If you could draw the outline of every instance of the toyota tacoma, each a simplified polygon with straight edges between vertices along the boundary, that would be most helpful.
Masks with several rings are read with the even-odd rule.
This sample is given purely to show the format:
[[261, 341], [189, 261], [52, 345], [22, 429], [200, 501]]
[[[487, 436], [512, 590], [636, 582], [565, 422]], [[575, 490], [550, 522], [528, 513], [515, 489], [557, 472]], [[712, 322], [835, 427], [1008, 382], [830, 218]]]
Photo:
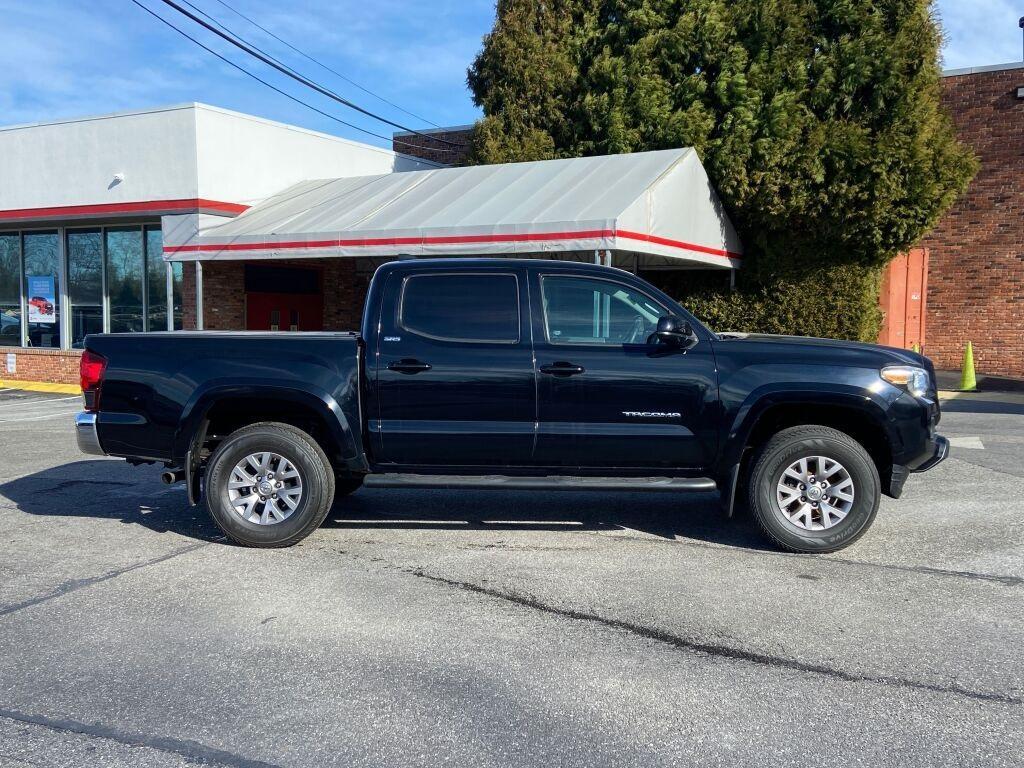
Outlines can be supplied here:
[[918, 353], [870, 344], [811, 338], [712, 332], [667, 295], [633, 274], [607, 267], [550, 260], [465, 259], [403, 260], [381, 265], [370, 284], [360, 333], [185, 332], [88, 335], [80, 367], [85, 411], [76, 417], [77, 442], [85, 452], [165, 465], [166, 482], [184, 482], [191, 503], [203, 502], [221, 531], [240, 544], [258, 547], [291, 546], [318, 528], [336, 499], [366, 487], [532, 490], [574, 489], [664, 493], [717, 492], [726, 516], [743, 505], [772, 540], [787, 550], [808, 553], [832, 552], [856, 541], [873, 524], [882, 494], [898, 499], [910, 473], [925, 471], [946, 458], [949, 441], [935, 433], [940, 413], [932, 364]]

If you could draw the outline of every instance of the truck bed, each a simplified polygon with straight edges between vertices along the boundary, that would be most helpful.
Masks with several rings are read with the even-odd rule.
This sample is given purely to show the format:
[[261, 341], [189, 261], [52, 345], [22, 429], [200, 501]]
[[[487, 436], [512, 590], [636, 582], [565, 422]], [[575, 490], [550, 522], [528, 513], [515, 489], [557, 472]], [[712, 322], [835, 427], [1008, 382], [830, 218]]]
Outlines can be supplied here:
[[111, 455], [178, 463], [184, 462], [193, 435], [213, 402], [228, 399], [243, 403], [273, 391], [274, 398], [292, 397], [295, 403], [332, 413], [340, 422], [339, 431], [353, 430], [358, 438], [360, 426], [359, 334], [351, 332], [172, 332], [89, 335], [85, 347], [107, 358], [96, 422], [97, 434], [104, 450]]

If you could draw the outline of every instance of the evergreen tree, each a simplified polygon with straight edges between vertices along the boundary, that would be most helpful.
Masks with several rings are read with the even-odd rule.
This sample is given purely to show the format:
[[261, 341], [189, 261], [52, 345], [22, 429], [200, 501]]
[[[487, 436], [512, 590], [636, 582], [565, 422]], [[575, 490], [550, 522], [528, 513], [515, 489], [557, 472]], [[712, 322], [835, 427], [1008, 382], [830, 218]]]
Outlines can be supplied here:
[[683, 300], [713, 326], [874, 339], [877, 335], [877, 284], [880, 267], [922, 237], [965, 187], [977, 166], [971, 153], [957, 142], [951, 122], [940, 106], [939, 27], [926, 0], [498, 0], [496, 23], [469, 72], [468, 83], [485, 116], [474, 132], [471, 162], [499, 162], [695, 146], [747, 248], [738, 293], [699, 291]]

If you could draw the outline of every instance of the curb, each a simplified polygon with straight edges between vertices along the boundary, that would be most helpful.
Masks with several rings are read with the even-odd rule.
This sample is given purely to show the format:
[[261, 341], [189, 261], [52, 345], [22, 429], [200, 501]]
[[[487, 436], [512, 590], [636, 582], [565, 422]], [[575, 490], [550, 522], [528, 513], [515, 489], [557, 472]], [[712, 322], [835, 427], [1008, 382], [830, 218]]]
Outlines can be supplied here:
[[49, 393], [73, 394], [81, 394], [82, 390], [78, 385], [70, 384], [64, 384], [30, 381], [0, 379], [0, 388]]
[[938, 395], [940, 401], [951, 400], [1020, 404], [1024, 404], [1024, 392], [991, 392], [948, 390], [939, 390]]

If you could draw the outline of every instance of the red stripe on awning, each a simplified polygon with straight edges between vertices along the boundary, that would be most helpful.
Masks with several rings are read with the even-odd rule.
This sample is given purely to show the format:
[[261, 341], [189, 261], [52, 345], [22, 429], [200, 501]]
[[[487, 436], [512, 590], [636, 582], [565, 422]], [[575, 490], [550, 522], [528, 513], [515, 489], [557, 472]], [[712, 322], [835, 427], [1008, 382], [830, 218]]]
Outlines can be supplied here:
[[95, 216], [140, 213], [171, 212], [192, 212], [209, 211], [237, 215], [247, 210], [248, 206], [241, 204], [197, 198], [183, 199], [128, 202], [4, 210], [0, 212], [0, 220], [55, 219], [77, 216]]
[[329, 240], [210, 244], [199, 244], [163, 247], [167, 254], [184, 253], [237, 252], [261, 250], [304, 250], [339, 247], [372, 247], [402, 245], [447, 245], [481, 243], [530, 242], [620, 237], [626, 239], [638, 240], [703, 254], [738, 260], [742, 255], [733, 252], [641, 233], [606, 229], [571, 232], [487, 234], [442, 236], [342, 239]]
[[685, 242], [648, 234], [619, 230], [616, 235], [622, 238], [643, 241], [715, 256], [738, 260], [742, 259], [742, 254], [725, 250]]

